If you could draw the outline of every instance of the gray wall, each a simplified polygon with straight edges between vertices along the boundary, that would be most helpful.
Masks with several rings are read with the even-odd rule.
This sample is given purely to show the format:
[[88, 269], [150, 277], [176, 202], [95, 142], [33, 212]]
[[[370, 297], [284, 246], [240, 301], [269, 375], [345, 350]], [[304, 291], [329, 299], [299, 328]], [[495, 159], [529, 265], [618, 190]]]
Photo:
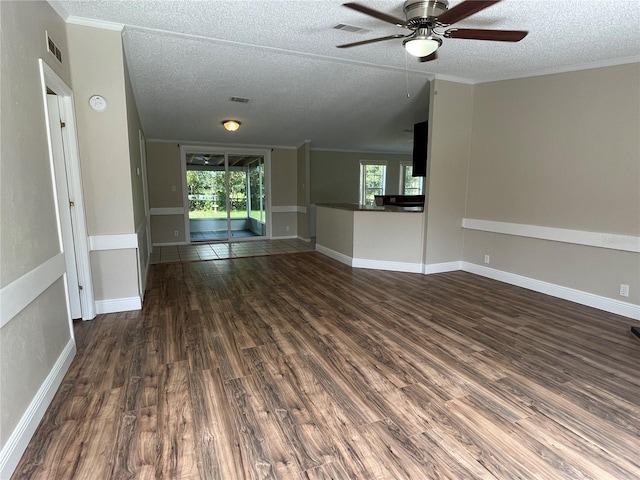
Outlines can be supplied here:
[[[43, 58], [67, 85], [71, 86], [65, 25], [61, 18], [44, 2], [4, 2], [0, 3], [0, 16], [2, 37], [1, 60], [2, 79], [1, 83], [0, 156], [0, 287], [4, 289], [21, 281], [23, 290], [33, 287], [25, 275], [49, 261], [60, 252], [41, 85], [37, 58]], [[0, 445], [2, 449], [46, 378], [52, 371], [64, 348], [72, 341], [63, 282], [60, 277], [12, 319], [2, 318], [4, 325], [0, 332]], [[46, 50], [45, 29], [62, 50], [64, 62], [61, 66]]]
[[463, 239], [462, 220], [465, 214], [466, 191], [473, 102], [473, 86], [436, 79], [432, 84], [431, 112], [428, 171], [427, 180], [428, 185], [425, 209], [426, 221], [425, 264], [435, 264], [459, 261], [462, 257]]
[[387, 194], [399, 194], [400, 176], [400, 162], [412, 162], [412, 155], [394, 154], [384, 154], [360, 152], [343, 152], [316, 150], [311, 149], [310, 154], [310, 203], [359, 203], [360, 161], [387, 161], [387, 173], [385, 189]]
[[[605, 237], [610, 234], [640, 236], [640, 63], [476, 85], [474, 89], [473, 120], [466, 213], [467, 218], [594, 232]], [[640, 254], [478, 231], [465, 231], [463, 260], [481, 265], [484, 254], [491, 254], [491, 266], [501, 270], [636, 304], [640, 304]], [[618, 295], [621, 282], [630, 285], [630, 298], [624, 298]]]
[[[136, 221], [141, 222], [144, 215], [141, 177], [135, 173], [140, 164], [138, 133], [140, 126], [132, 93], [127, 94], [126, 75], [121, 32], [79, 25], [69, 24], [67, 30], [70, 46], [70, 63], [73, 80], [79, 145], [86, 210], [88, 235], [93, 236], [104, 236], [136, 233], [137, 228]], [[137, 246], [131, 248], [91, 251], [92, 275], [96, 302], [105, 304], [113, 300], [127, 299], [139, 297]], [[108, 106], [104, 112], [95, 112], [89, 106], [88, 99], [97, 92], [106, 99]]]

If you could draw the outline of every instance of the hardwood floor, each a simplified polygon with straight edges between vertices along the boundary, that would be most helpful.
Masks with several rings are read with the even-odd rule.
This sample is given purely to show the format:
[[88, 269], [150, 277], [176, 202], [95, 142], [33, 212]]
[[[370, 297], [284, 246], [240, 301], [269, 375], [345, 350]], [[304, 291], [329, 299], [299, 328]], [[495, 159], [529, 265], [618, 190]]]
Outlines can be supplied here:
[[154, 265], [142, 312], [106, 315], [76, 325], [78, 354], [12, 478], [17, 479], [366, 479], [640, 479], [640, 341], [629, 332], [630, 320], [462, 272], [426, 276], [414, 274], [352, 269], [314, 252], [287, 255]]

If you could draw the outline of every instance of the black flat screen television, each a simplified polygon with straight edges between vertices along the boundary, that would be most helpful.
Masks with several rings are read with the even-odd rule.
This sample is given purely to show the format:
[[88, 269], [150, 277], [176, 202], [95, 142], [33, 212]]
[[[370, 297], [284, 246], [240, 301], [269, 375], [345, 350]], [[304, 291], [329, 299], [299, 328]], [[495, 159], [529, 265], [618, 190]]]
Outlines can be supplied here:
[[427, 156], [428, 134], [428, 121], [414, 124], [414, 135], [412, 173], [412, 177], [426, 177], [427, 171]]

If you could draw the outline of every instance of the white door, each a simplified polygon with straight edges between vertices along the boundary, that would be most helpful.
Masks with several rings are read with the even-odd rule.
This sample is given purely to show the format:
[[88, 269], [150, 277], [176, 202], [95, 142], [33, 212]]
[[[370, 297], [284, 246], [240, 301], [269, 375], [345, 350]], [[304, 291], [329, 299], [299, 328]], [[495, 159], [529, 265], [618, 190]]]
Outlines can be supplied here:
[[60, 246], [65, 257], [67, 284], [71, 318], [75, 319], [82, 318], [82, 314], [80, 298], [80, 293], [73, 236], [73, 229], [71, 213], [73, 206], [73, 201], [70, 197], [69, 192], [62, 132], [65, 127], [61, 120], [57, 95], [47, 94], [47, 101], [54, 168], [55, 184], [60, 226], [62, 237]]

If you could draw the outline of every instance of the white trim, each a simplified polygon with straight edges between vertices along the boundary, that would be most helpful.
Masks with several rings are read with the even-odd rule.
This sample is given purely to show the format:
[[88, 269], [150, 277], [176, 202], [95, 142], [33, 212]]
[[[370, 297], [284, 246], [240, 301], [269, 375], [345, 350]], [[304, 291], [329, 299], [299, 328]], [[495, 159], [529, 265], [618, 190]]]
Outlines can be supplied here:
[[311, 242], [311, 238], [301, 237], [302, 236], [297, 236], [296, 238], [302, 241], [309, 243]]
[[545, 294], [627, 317], [640, 321], [640, 305], [633, 304], [563, 286], [527, 277], [512, 273], [494, 269], [484, 266], [462, 261], [461, 264], [462, 270], [475, 274]]
[[462, 227], [466, 229], [533, 238], [595, 247], [640, 253], [640, 237], [598, 232], [564, 229], [560, 228], [521, 224], [475, 219], [463, 218]]
[[153, 243], [154, 248], [155, 247], [174, 246], [190, 245], [190, 242], [186, 242], [182, 241], [184, 242], [163, 242]]
[[124, 24], [82, 17], [74, 16], [68, 16], [66, 19], [66, 23], [91, 27], [115, 31], [123, 31], [124, 27]]
[[[217, 147], [224, 147], [258, 149], [271, 149], [296, 150], [300, 147], [291, 146], [273, 145], [251, 144], [220, 143], [209, 143], [205, 142], [196, 144], [193, 144], [192, 141], [188, 141], [192, 146]], [[161, 143], [166, 143], [180, 145], [188, 142], [184, 140], [164, 139], [147, 139], [146, 142]]]
[[154, 207], [150, 209], [149, 213], [153, 216], [160, 215], [182, 215], [186, 212], [184, 206], [182, 207], [160, 207], [158, 208]]
[[449, 272], [456, 271], [461, 269], [461, 261], [454, 261], [452, 262], [446, 262], [434, 264], [424, 264], [423, 266], [422, 273], [427, 274], [433, 274]]
[[302, 213], [306, 214], [307, 209], [305, 207], [296, 205], [289, 205], [285, 206], [272, 206], [272, 213]]
[[[72, 90], [48, 65], [44, 60], [39, 58], [39, 66], [45, 115], [45, 120], [47, 124], [47, 140], [49, 144], [49, 154], [52, 156], [50, 132], [47, 110], [47, 88], [51, 89], [58, 95], [60, 119], [66, 123], [66, 127], [62, 132], [69, 194], [75, 205], [71, 210], [71, 214], [73, 226], [72, 231], [75, 255], [78, 284], [83, 287], [80, 293], [80, 301], [83, 321], [95, 318], [94, 296], [85, 212], [82, 180], [74, 103]], [[73, 338], [73, 329], [70, 317], [70, 331]], [[62, 233], [58, 223], [58, 234]]]
[[142, 309], [142, 302], [141, 297], [137, 296], [135, 297], [121, 298], [117, 299], [97, 300], [96, 302], [96, 310], [98, 314], [104, 314], [138, 310]]
[[415, 273], [422, 273], [422, 264], [418, 263], [401, 262], [393, 261], [388, 261], [367, 259], [353, 258], [352, 261], [352, 266], [356, 268], [360, 268], [380, 270]]
[[346, 255], [323, 246], [317, 243], [315, 247], [318, 252], [336, 260], [349, 266], [352, 266], [353, 259]]
[[115, 234], [113, 235], [98, 235], [89, 237], [90, 251], [114, 250], [127, 249], [138, 249], [138, 234]]
[[58, 253], [29, 272], [14, 281], [0, 290], [0, 327], [4, 326], [60, 278], [65, 275], [66, 267], [64, 253]]
[[71, 337], [36, 394], [0, 452], [0, 479], [10, 478], [29, 443], [61, 383], [76, 353], [75, 341]]
[[487, 83], [499, 81], [526, 78], [556, 74], [561, 73], [566, 73], [579, 71], [599, 68], [617, 66], [627, 64], [640, 62], [640, 55], [633, 56], [614, 59], [609, 59], [590, 63], [560, 67], [532, 72], [527, 72], [523, 74], [514, 74], [482, 79], [476, 79], [471, 83], [476, 84]]
[[[138, 228], [136, 233], [137, 241], [137, 253], [136, 257], [137, 261], [139, 296], [143, 299], [145, 293], [150, 261], [150, 247], [148, 237], [148, 222], [147, 217], [144, 217]], [[147, 253], [146, 258], [143, 258], [142, 254], [146, 249]], [[140, 248], [146, 244], [147, 248]]]
[[440, 80], [464, 84], [473, 85], [477, 82], [476, 81], [472, 79], [467, 79], [465, 78], [448, 75], [440, 74], [435, 74], [435, 76], [434, 80]]
[[295, 235], [292, 235], [288, 236], [272, 236], [271, 240], [281, 240], [291, 239], [295, 239], [299, 238]]

